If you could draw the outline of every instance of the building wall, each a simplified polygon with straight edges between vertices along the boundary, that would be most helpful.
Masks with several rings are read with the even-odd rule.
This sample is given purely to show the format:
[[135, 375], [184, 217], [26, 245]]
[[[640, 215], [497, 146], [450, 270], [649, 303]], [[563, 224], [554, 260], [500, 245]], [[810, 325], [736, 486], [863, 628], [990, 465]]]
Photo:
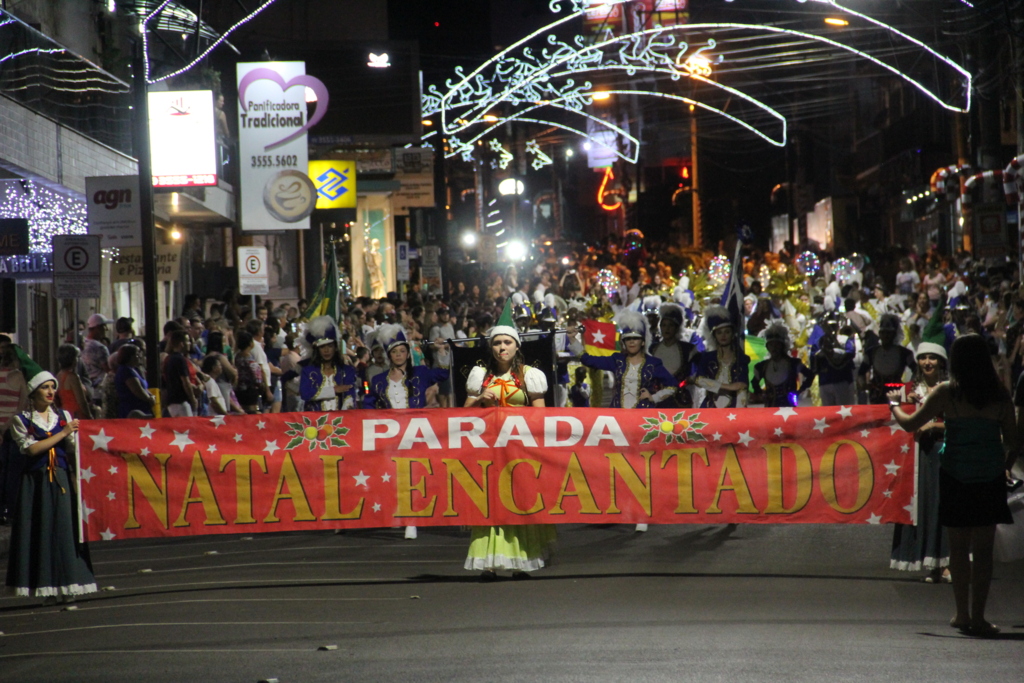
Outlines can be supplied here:
[[19, 168], [28, 176], [35, 176], [61, 185], [78, 193], [85, 193], [85, 177], [93, 176], [137, 174], [137, 165], [135, 160], [56, 123], [11, 100], [0, 96], [0, 163], [16, 173]]
[[100, 63], [99, 46], [96, 21], [97, 12], [105, 8], [106, 2], [99, 3], [94, 0], [22, 0], [6, 3], [9, 12], [72, 51], [96, 63]]

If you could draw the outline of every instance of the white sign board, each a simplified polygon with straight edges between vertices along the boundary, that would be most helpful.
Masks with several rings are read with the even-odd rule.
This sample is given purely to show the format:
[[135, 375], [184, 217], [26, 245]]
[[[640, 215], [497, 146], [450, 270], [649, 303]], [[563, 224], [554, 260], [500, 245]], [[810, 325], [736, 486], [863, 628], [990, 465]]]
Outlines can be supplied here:
[[408, 281], [410, 278], [409, 251], [409, 246], [407, 241], [398, 241], [396, 244], [396, 278], [400, 281]]
[[[328, 92], [321, 81], [305, 74], [304, 61], [242, 63], [237, 64], [238, 94], [238, 116], [241, 207], [241, 227], [243, 231], [272, 231], [309, 228], [309, 215], [315, 207], [317, 191], [308, 174], [307, 130], [322, 118], [328, 106]], [[313, 119], [307, 117], [307, 94], [317, 100]]]
[[239, 294], [244, 295], [267, 295], [269, 291], [269, 273], [267, 261], [267, 251], [265, 247], [238, 247]]
[[101, 297], [101, 237], [97, 235], [59, 235], [53, 237], [53, 279], [56, 297], [60, 299], [97, 298]]
[[216, 186], [218, 170], [213, 92], [209, 90], [190, 91], [161, 91], [148, 93], [149, 127], [153, 183], [155, 187]]
[[135, 247], [141, 246], [141, 214], [139, 198], [139, 181], [138, 176], [85, 177], [87, 205], [88, 234], [102, 236], [104, 246], [108, 248]]

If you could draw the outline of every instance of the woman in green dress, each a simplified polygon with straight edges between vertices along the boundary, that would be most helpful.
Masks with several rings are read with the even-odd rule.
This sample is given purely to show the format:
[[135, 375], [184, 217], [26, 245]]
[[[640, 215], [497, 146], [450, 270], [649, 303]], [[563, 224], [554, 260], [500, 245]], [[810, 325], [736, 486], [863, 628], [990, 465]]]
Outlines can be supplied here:
[[[544, 396], [547, 390], [547, 379], [543, 372], [525, 364], [520, 348], [520, 336], [513, 324], [504, 324], [507, 315], [503, 314], [498, 325], [490, 330], [488, 340], [491, 353], [486, 367], [475, 366], [467, 377], [467, 400], [464, 407], [508, 407], [512, 408], [545, 407]], [[512, 579], [523, 579], [529, 577], [527, 573], [544, 567], [550, 547], [555, 540], [555, 525], [509, 525], [473, 528], [469, 551], [464, 565], [467, 570], [482, 572], [481, 581], [497, 580], [497, 570], [512, 570]]]

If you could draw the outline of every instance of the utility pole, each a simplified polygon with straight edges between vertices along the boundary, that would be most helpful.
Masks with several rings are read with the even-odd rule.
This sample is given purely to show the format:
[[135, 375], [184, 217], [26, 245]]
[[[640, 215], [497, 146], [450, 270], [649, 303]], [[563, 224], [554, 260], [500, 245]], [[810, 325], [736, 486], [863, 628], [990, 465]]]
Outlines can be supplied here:
[[158, 341], [159, 317], [157, 301], [157, 281], [155, 231], [153, 216], [154, 200], [148, 118], [148, 85], [145, 73], [145, 58], [140, 37], [134, 44], [133, 63], [133, 147], [137, 161], [139, 181], [139, 200], [143, 267], [143, 281], [147, 383], [157, 397], [159, 406], [160, 374]]
[[701, 218], [701, 211], [699, 189], [698, 154], [698, 132], [695, 105], [689, 105], [690, 115], [691, 170], [692, 182], [691, 200], [692, 208], [692, 246], [696, 249], [701, 248], [703, 242]]

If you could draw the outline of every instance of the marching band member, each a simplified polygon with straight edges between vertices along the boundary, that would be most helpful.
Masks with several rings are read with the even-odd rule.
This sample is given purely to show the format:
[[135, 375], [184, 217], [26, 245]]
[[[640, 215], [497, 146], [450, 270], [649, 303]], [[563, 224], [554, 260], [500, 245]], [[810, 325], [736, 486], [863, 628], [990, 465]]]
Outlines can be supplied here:
[[354, 367], [344, 363], [338, 352], [338, 344], [339, 330], [334, 320], [329, 316], [320, 316], [310, 321], [302, 338], [303, 345], [309, 355], [309, 360], [302, 370], [300, 376], [299, 396], [304, 403], [304, 410], [315, 411], [326, 411], [347, 410], [353, 408], [355, 403], [357, 379]]
[[[410, 360], [410, 344], [402, 327], [396, 324], [387, 324], [379, 327], [375, 336], [375, 342], [385, 349], [389, 363], [389, 371], [380, 373], [374, 377], [370, 384], [370, 389], [364, 399], [364, 408], [399, 409], [426, 407], [426, 392], [428, 388], [446, 379], [449, 375], [449, 370], [445, 368], [434, 368], [424, 365], [412, 366]], [[407, 526], [405, 537], [414, 540], [417, 536], [416, 526]]]
[[702, 408], [724, 408], [745, 407], [747, 397], [749, 358], [743, 351], [735, 332], [735, 325], [726, 309], [718, 304], [707, 307], [702, 325], [708, 332], [701, 335], [708, 350], [695, 355], [693, 363], [693, 372], [697, 386], [705, 389], [707, 393], [701, 405]]
[[660, 306], [660, 324], [661, 340], [651, 346], [649, 354], [661, 360], [667, 371], [674, 376], [678, 389], [666, 399], [658, 403], [658, 407], [671, 409], [692, 407], [692, 398], [685, 384], [690, 375], [692, 357], [696, 350], [693, 344], [682, 340], [681, 335], [685, 311], [681, 305], [673, 303], [667, 303]]
[[[545, 407], [544, 396], [547, 390], [547, 379], [543, 372], [527, 365], [520, 351], [520, 336], [512, 318], [510, 305], [507, 301], [505, 309], [495, 326], [488, 332], [488, 343], [491, 353], [486, 366], [475, 366], [468, 375], [466, 388], [468, 397], [464, 407]], [[468, 570], [482, 571], [481, 581], [493, 581], [497, 579], [496, 570], [512, 570], [512, 579], [526, 579], [528, 573], [544, 567], [550, 546], [555, 540], [555, 525], [507, 525], [490, 527], [474, 527], [464, 568]]]
[[888, 392], [903, 385], [903, 373], [908, 369], [912, 372], [917, 370], [913, 352], [898, 343], [902, 333], [899, 317], [893, 314], [887, 313], [882, 315], [879, 321], [878, 333], [880, 344], [866, 350], [858, 374], [862, 379], [871, 374], [868, 382], [869, 404], [888, 404]]
[[788, 355], [790, 344], [788, 328], [782, 323], [774, 323], [765, 330], [766, 347], [770, 355], [769, 358], [755, 365], [752, 386], [753, 392], [759, 399], [754, 402], [763, 402], [765, 407], [797, 407], [799, 393], [809, 389], [813, 380], [813, 374], [801, 361]]

